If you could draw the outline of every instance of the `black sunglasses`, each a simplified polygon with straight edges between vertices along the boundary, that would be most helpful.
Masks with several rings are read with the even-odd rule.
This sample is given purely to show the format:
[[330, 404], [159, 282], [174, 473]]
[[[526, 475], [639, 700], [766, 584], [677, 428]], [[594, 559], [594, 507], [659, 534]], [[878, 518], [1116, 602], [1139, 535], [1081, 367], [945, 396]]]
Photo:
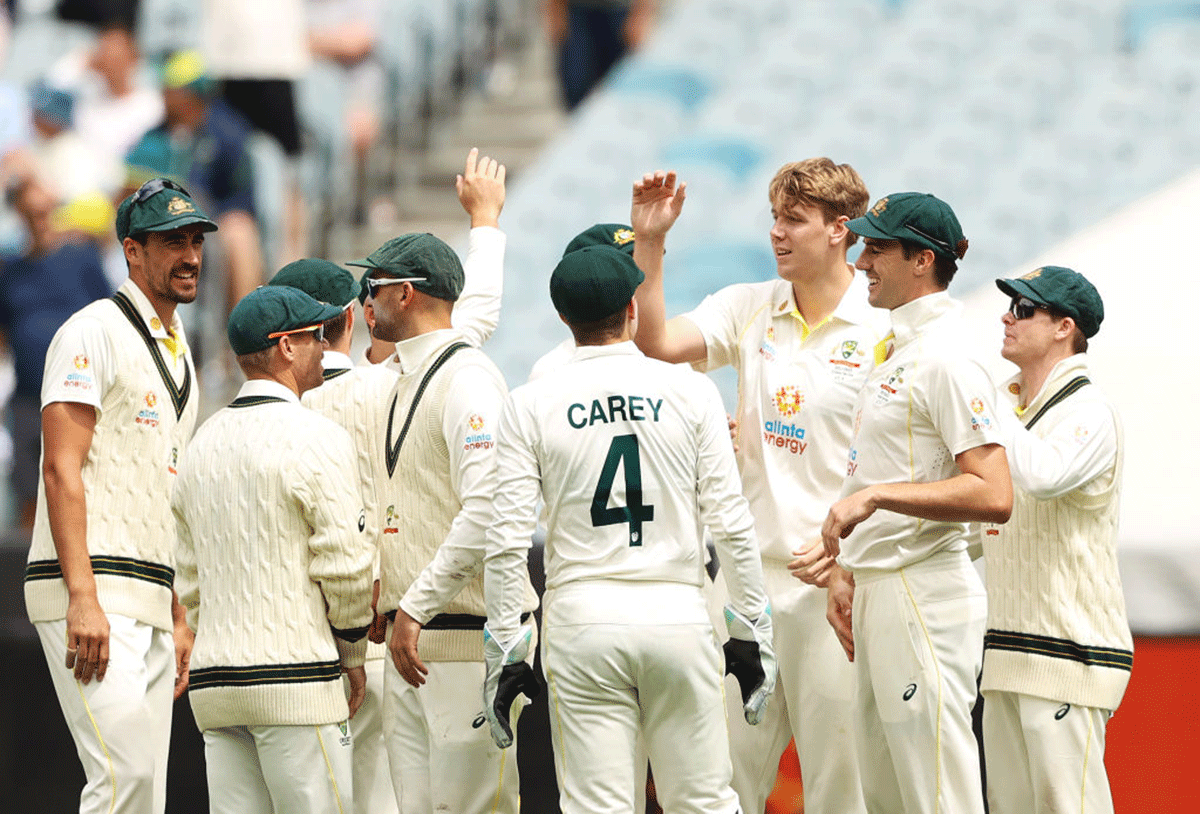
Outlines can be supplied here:
[[157, 178], [146, 182], [138, 189], [134, 196], [135, 203], [142, 203], [165, 189], [176, 191], [190, 198], [190, 193], [182, 186], [168, 179], [162, 178]]
[[1048, 308], [1042, 305], [1036, 303], [1025, 297], [1014, 297], [1011, 302], [1009, 312], [1016, 320], [1023, 320], [1031, 318], [1039, 310], [1050, 312]]

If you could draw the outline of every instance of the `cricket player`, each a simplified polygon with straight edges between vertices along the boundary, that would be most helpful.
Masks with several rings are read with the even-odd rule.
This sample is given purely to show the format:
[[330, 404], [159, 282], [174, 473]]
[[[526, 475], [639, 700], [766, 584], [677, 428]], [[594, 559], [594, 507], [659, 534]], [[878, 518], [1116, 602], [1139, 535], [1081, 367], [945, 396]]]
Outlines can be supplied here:
[[820, 536], [821, 522], [840, 492], [851, 433], [854, 400], [875, 362], [872, 350], [886, 332], [886, 314], [868, 306], [865, 286], [846, 262], [846, 251], [857, 239], [845, 224], [866, 211], [868, 192], [856, 170], [822, 157], [783, 165], [768, 188], [773, 220], [769, 235], [779, 279], [724, 287], [687, 314], [667, 320], [663, 296], [664, 237], [682, 208], [686, 188], [670, 172], [649, 174], [634, 185], [632, 219], [636, 235], [634, 258], [648, 277], [638, 291], [639, 321], [635, 342], [649, 356], [671, 362], [689, 362], [706, 371], [732, 364], [739, 377], [735, 448], [745, 494], [751, 506], [774, 623], [775, 651], [780, 654], [780, 690], [758, 727], [746, 727], [731, 693], [726, 693], [735, 787], [746, 814], [761, 814], [773, 786], [783, 750], [794, 736], [803, 778], [806, 810], [815, 814], [854, 814], [863, 810], [857, 755], [848, 734], [855, 677], [825, 619], [825, 586], [833, 561], [825, 553]]
[[[345, 428], [354, 440], [368, 532], [378, 548], [380, 539], [373, 463], [374, 455], [381, 447], [389, 396], [398, 376], [392, 365], [383, 364], [354, 365], [350, 353], [355, 320], [353, 306], [361, 285], [350, 272], [324, 259], [303, 259], [285, 266], [271, 279], [270, 285], [293, 285], [316, 299], [344, 309], [324, 326], [327, 348], [322, 359], [324, 384], [303, 394], [302, 402]], [[504, 165], [470, 150], [464, 170], [456, 179], [457, 194], [472, 223], [464, 266], [464, 287], [450, 318], [473, 343], [480, 344], [489, 339], [498, 319], [503, 278], [505, 236], [497, 226], [505, 198]], [[383, 736], [382, 701], [384, 694], [386, 617], [374, 616], [366, 658], [367, 694], [353, 721], [355, 806], [359, 814], [384, 814], [397, 808]], [[381, 363], [394, 356], [394, 344], [387, 342]], [[377, 564], [373, 597], [378, 597], [379, 585]]]
[[187, 688], [192, 636], [174, 593], [175, 531], [169, 503], [179, 458], [193, 434], [198, 402], [195, 369], [176, 306], [196, 299], [205, 234], [217, 228], [181, 186], [162, 178], [150, 180], [118, 206], [116, 229], [130, 274], [113, 298], [96, 301], [73, 315], [56, 333], [47, 353], [42, 391], [42, 476], [25, 579], [25, 603], [44, 650], [55, 689], [87, 779], [80, 800], [80, 813], [163, 812], [173, 699]]
[[1111, 401], [1090, 380], [1086, 351], [1104, 316], [1101, 296], [1084, 276], [1068, 268], [1046, 265], [1018, 278], [996, 281], [1012, 302], [1005, 315], [1002, 355], [1020, 369], [1000, 391], [1017, 416], [1003, 422], [1014, 487], [1013, 515], [1006, 525], [984, 527], [988, 613], [981, 688], [984, 696], [983, 731], [990, 811], [994, 814], [1051, 811], [1113, 812], [1113, 805], [1103, 758], [1107, 721], [1120, 702], [1130, 678], [1133, 654], [1116, 554], [1123, 444], [1120, 420]]
[[[498, 369], [452, 322], [452, 309], [464, 286], [462, 265], [450, 247], [430, 234], [407, 234], [390, 240], [358, 264], [370, 268], [368, 283], [376, 320], [374, 335], [397, 344], [393, 364], [400, 375], [386, 402], [383, 443], [375, 453], [376, 485], [382, 534], [379, 609], [393, 619], [388, 636], [392, 662], [385, 675], [384, 718], [389, 761], [402, 814], [446, 810], [468, 814], [494, 811], [517, 814], [519, 781], [516, 764], [494, 745], [485, 728], [472, 726], [480, 716], [478, 688], [483, 679], [482, 649], [485, 614], [481, 568], [483, 542], [495, 487], [495, 430], [507, 388]], [[538, 600], [527, 578], [524, 611], [531, 614]]]
[[983, 814], [978, 751], [971, 719], [982, 652], [987, 597], [967, 554], [969, 521], [1005, 522], [1012, 508], [1012, 487], [989, 377], [980, 365], [966, 356], [959, 318], [962, 306], [945, 292], [968, 245], [955, 214], [946, 203], [929, 194], [899, 193], [880, 198], [866, 215], [846, 224], [866, 243], [856, 265], [866, 274], [870, 304], [891, 310], [892, 331], [878, 350], [880, 360], [858, 396], [842, 498], [831, 507], [823, 527], [824, 545], [839, 561], [829, 587], [829, 617], [858, 673], [853, 718], [868, 812]]
[[644, 276], [626, 253], [594, 245], [565, 255], [551, 277], [551, 297], [579, 347], [555, 373], [514, 390], [500, 422], [494, 523], [488, 532], [485, 712], [498, 745], [512, 743], [509, 709], [512, 687], [529, 684], [527, 660], [533, 633], [522, 621], [527, 552], [536, 522], [538, 497], [545, 497], [547, 520], [543, 666], [549, 688], [556, 767], [563, 812], [634, 811], [636, 740], [643, 733], [663, 810], [675, 812], [739, 812], [733, 788], [722, 697], [723, 666], [706, 608], [702, 526], [708, 525], [718, 548], [733, 600], [724, 612], [732, 638], [725, 648], [727, 664], [743, 683], [744, 715], [756, 724], [775, 682], [771, 621], [748, 505], [741, 494], [723, 408], [714, 385], [696, 372], [645, 358], [631, 342], [637, 308], [632, 295]]
[[[351, 437], [339, 425], [300, 404], [300, 395], [322, 384], [323, 324], [343, 311], [288, 286], [266, 286], [249, 293], [231, 311], [228, 328], [230, 344], [247, 379], [234, 401], [205, 422], [182, 462], [171, 506], [177, 522], [180, 596], [197, 637], [189, 701], [204, 739], [210, 804], [213, 814], [320, 814], [353, 810], [351, 738], [347, 723], [365, 696], [366, 631], [373, 617], [370, 604], [374, 542], [366, 530]], [[352, 692], [348, 703], [339, 677], [346, 671]]]

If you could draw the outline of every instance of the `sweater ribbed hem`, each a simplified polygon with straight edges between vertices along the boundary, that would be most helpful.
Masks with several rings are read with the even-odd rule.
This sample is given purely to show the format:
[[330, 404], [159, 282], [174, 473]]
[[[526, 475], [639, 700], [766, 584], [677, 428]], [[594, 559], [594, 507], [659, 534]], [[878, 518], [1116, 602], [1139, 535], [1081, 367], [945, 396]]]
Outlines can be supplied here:
[[[105, 612], [129, 617], [158, 629], [173, 631], [172, 602], [171, 589], [157, 583], [117, 575], [95, 574], [98, 602]], [[69, 603], [69, 595], [62, 578], [26, 579], [24, 586], [27, 611], [31, 622], [55, 621], [66, 617]]]
[[1077, 661], [1027, 653], [985, 648], [981, 685], [981, 691], [1006, 691], [1044, 698], [1050, 700], [1115, 711], [1121, 700], [1130, 679], [1131, 671], [1087, 664]]
[[189, 691], [189, 699], [197, 725], [201, 731], [232, 726], [273, 725], [324, 725], [347, 720], [349, 711], [339, 673], [338, 680], [277, 685], [221, 686]]

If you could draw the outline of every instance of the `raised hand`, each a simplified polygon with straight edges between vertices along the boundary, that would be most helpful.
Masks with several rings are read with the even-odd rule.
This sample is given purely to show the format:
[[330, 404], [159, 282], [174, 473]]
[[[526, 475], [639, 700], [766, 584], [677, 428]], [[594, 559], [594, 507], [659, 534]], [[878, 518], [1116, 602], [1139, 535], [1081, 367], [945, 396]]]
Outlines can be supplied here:
[[663, 238], [680, 215], [686, 196], [686, 183], [680, 183], [676, 187], [677, 179], [675, 171], [659, 171], [645, 175], [633, 185], [631, 215], [631, 223], [637, 240]]
[[478, 148], [472, 148], [468, 153], [463, 173], [456, 177], [456, 190], [461, 204], [471, 219], [471, 227], [486, 226], [498, 227], [498, 218], [504, 205], [506, 192], [505, 187], [506, 167], [488, 156], [480, 157]]

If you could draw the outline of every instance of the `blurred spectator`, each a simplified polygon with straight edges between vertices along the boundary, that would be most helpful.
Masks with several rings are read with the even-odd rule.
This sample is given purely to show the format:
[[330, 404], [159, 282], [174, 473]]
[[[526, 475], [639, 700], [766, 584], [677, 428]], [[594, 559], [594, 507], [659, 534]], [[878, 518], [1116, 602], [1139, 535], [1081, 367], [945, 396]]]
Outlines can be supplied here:
[[40, 450], [40, 395], [45, 355], [52, 337], [69, 316], [93, 300], [111, 295], [111, 289], [102, 269], [100, 254], [91, 243], [75, 244], [67, 241], [54, 224], [55, 201], [49, 189], [30, 175], [9, 188], [8, 201], [19, 214], [27, 230], [27, 247], [22, 255], [0, 260], [0, 338], [6, 343], [14, 363], [16, 387], [9, 403], [14, 447], [12, 485], [21, 526], [31, 528], [38, 489]]
[[263, 282], [263, 262], [258, 228], [253, 214], [254, 194], [251, 161], [246, 149], [251, 127], [242, 116], [213, 95], [213, 84], [197, 51], [182, 51], [171, 56], [163, 67], [164, 122], [146, 133], [127, 156], [130, 173], [127, 184], [132, 188], [153, 177], [164, 176], [181, 179], [192, 194], [220, 225], [218, 243], [226, 272], [227, 309]]
[[[72, 52], [58, 61], [50, 73], [52, 83], [75, 91], [75, 130], [101, 161], [120, 164], [145, 132], [162, 121], [164, 113], [162, 93], [145, 81], [140, 54], [133, 29], [127, 22], [119, 20], [101, 27], [94, 45]], [[117, 190], [107, 190], [111, 197]]]
[[84, 141], [74, 127], [75, 96], [69, 91], [52, 85], [45, 81], [39, 81], [32, 90], [30, 97], [34, 135], [30, 148], [38, 177], [52, 186], [54, 194], [61, 200], [68, 201], [87, 193], [99, 191], [111, 193], [119, 186], [121, 174], [119, 164], [114, 160], [105, 160]]
[[629, 51], [637, 48], [649, 33], [654, 13], [654, 0], [545, 0], [544, 7], [547, 30], [552, 44], [558, 49], [560, 79], [564, 101], [568, 110], [573, 110], [605, 76], [612, 67]]
[[303, 149], [295, 98], [295, 84], [310, 68], [304, 0], [204, 0], [204, 48], [211, 76], [222, 83], [223, 97], [228, 104], [242, 113], [253, 126], [272, 136], [280, 145], [290, 162], [284, 228], [283, 256], [279, 266], [306, 255], [305, 211], [299, 185], [298, 160]]
[[[383, 67], [375, 52], [383, 10], [381, 0], [308, 0], [308, 41], [312, 54], [317, 61], [313, 73], [306, 81], [320, 86], [320, 99], [337, 100], [340, 104], [336, 126], [340, 125], [349, 144], [355, 170], [353, 220], [359, 226], [366, 220], [367, 171], [369, 151], [380, 137], [380, 109], [384, 80]], [[328, 111], [310, 111], [311, 127], [336, 144], [336, 131], [329, 132]]]

